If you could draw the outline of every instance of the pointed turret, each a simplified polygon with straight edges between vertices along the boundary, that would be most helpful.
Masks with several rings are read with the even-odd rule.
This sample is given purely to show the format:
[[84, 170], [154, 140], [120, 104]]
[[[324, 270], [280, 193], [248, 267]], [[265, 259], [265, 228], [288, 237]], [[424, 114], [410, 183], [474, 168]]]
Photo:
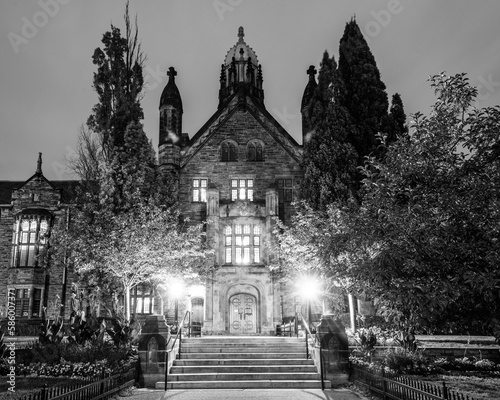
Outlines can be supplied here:
[[222, 107], [226, 100], [234, 93], [249, 94], [259, 101], [263, 103], [264, 95], [262, 85], [262, 70], [261, 66], [253, 49], [246, 44], [244, 40], [244, 31], [242, 26], [238, 31], [238, 41], [228, 52], [226, 56], [225, 61], [221, 68], [219, 99], [219, 107]]
[[310, 76], [303, 95], [301, 105], [302, 123], [302, 127], [303, 143], [305, 143], [305, 138], [306, 136], [312, 128], [310, 119], [310, 115], [309, 104], [314, 94], [317, 84], [315, 79], [315, 75], [317, 72], [314, 66], [312, 64], [306, 72]]
[[159, 145], [169, 142], [175, 143], [180, 139], [182, 132], [182, 118], [183, 110], [181, 97], [178, 89], [175, 83], [175, 76], [178, 74], [172, 66], [167, 73], [169, 79], [167, 84], [162, 93], [159, 106], [160, 114], [160, 130]]
[[181, 97], [178, 89], [175, 83], [175, 77], [177, 73], [173, 67], [170, 67], [167, 73], [169, 80], [161, 95], [159, 108], [160, 118], [159, 141], [159, 165], [173, 165], [178, 167], [180, 162], [180, 149], [182, 134], [182, 118], [183, 110]]

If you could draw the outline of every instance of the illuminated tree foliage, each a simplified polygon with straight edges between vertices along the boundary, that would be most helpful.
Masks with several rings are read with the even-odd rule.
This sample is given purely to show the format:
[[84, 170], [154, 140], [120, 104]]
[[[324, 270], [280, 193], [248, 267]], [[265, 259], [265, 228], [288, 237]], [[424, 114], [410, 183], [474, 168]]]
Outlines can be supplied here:
[[293, 266], [293, 260], [311, 259], [324, 278], [341, 283], [349, 290], [375, 298], [380, 313], [395, 323], [415, 326], [421, 332], [493, 333], [500, 337], [500, 271], [498, 267], [500, 260], [500, 107], [476, 109], [472, 106], [478, 91], [470, 86], [464, 74], [449, 76], [442, 74], [429, 79], [438, 98], [429, 116], [415, 115], [412, 134], [402, 137], [387, 148], [384, 159], [369, 158], [363, 170], [362, 203], [334, 204], [328, 209], [328, 219], [319, 219], [311, 209], [303, 208], [297, 216], [294, 225], [280, 236], [281, 256]]
[[144, 58], [138, 43], [137, 27], [133, 35], [128, 12], [128, 2], [125, 15], [126, 35], [122, 37], [118, 28], [113, 27], [103, 37], [104, 49], [96, 49], [93, 60], [99, 69], [94, 76], [94, 83], [99, 99], [88, 122], [89, 129], [82, 128], [80, 132], [77, 158], [73, 163], [74, 170], [81, 177], [81, 184], [69, 225], [54, 228], [51, 243], [51, 262], [71, 265], [80, 278], [81, 285], [108, 299], [113, 295], [123, 294], [126, 316], [130, 318], [130, 292], [138, 283], [178, 276], [189, 276], [193, 278], [203, 276], [208, 252], [205, 248], [202, 225], [189, 224], [182, 220], [178, 211], [176, 198], [177, 182], [173, 177], [158, 168], [154, 151], [139, 121], [143, 116], [140, 101], [143, 82], [142, 77], [142, 62]]

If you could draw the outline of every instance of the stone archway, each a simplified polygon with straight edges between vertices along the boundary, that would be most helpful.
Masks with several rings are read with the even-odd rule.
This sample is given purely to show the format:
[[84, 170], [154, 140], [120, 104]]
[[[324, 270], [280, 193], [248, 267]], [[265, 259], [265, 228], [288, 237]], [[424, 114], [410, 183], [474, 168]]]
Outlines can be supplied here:
[[240, 293], [232, 296], [229, 300], [229, 330], [231, 334], [253, 334], [257, 333], [257, 301], [254, 295], [246, 293]]
[[266, 315], [266, 310], [263, 309], [261, 292], [260, 288], [249, 283], [240, 282], [227, 287], [221, 294], [221, 299], [224, 305], [224, 311], [225, 331], [231, 334], [238, 334], [242, 335], [249, 334], [256, 334], [261, 332], [262, 315]]

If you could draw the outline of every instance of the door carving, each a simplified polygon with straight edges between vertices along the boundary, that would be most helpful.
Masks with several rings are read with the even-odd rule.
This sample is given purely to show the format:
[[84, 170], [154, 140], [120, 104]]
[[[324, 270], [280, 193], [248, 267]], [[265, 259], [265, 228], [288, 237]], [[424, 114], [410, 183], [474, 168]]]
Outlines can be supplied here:
[[247, 294], [238, 294], [230, 297], [230, 333], [237, 334], [249, 334], [257, 332], [256, 325], [256, 299], [254, 296]]

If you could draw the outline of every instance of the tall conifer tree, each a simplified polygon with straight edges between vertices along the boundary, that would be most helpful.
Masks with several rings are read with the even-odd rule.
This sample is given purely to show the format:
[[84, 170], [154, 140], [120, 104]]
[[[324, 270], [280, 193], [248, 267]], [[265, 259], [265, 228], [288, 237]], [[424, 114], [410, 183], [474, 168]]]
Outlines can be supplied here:
[[325, 50], [321, 64], [318, 84], [309, 105], [308, 113], [313, 130], [307, 135], [304, 150], [303, 166], [305, 175], [302, 187], [302, 198], [307, 200], [312, 207], [317, 210], [325, 210], [328, 205], [336, 201], [345, 201], [351, 196], [354, 182], [353, 178], [356, 173], [356, 154], [354, 149], [347, 141], [348, 133], [351, 126], [349, 115], [336, 98], [340, 93], [338, 89], [340, 85], [335, 59], [330, 57]]
[[349, 142], [353, 144], [358, 154], [358, 165], [363, 165], [365, 157], [372, 153], [376, 154], [378, 145], [377, 134], [383, 131], [384, 123], [388, 117], [388, 98], [385, 84], [381, 81], [379, 72], [374, 57], [355, 20], [351, 19], [346, 25], [343, 36], [340, 41], [338, 70], [343, 83], [343, 92], [340, 97], [340, 101], [345, 106], [352, 118], [355, 128], [349, 131]]

